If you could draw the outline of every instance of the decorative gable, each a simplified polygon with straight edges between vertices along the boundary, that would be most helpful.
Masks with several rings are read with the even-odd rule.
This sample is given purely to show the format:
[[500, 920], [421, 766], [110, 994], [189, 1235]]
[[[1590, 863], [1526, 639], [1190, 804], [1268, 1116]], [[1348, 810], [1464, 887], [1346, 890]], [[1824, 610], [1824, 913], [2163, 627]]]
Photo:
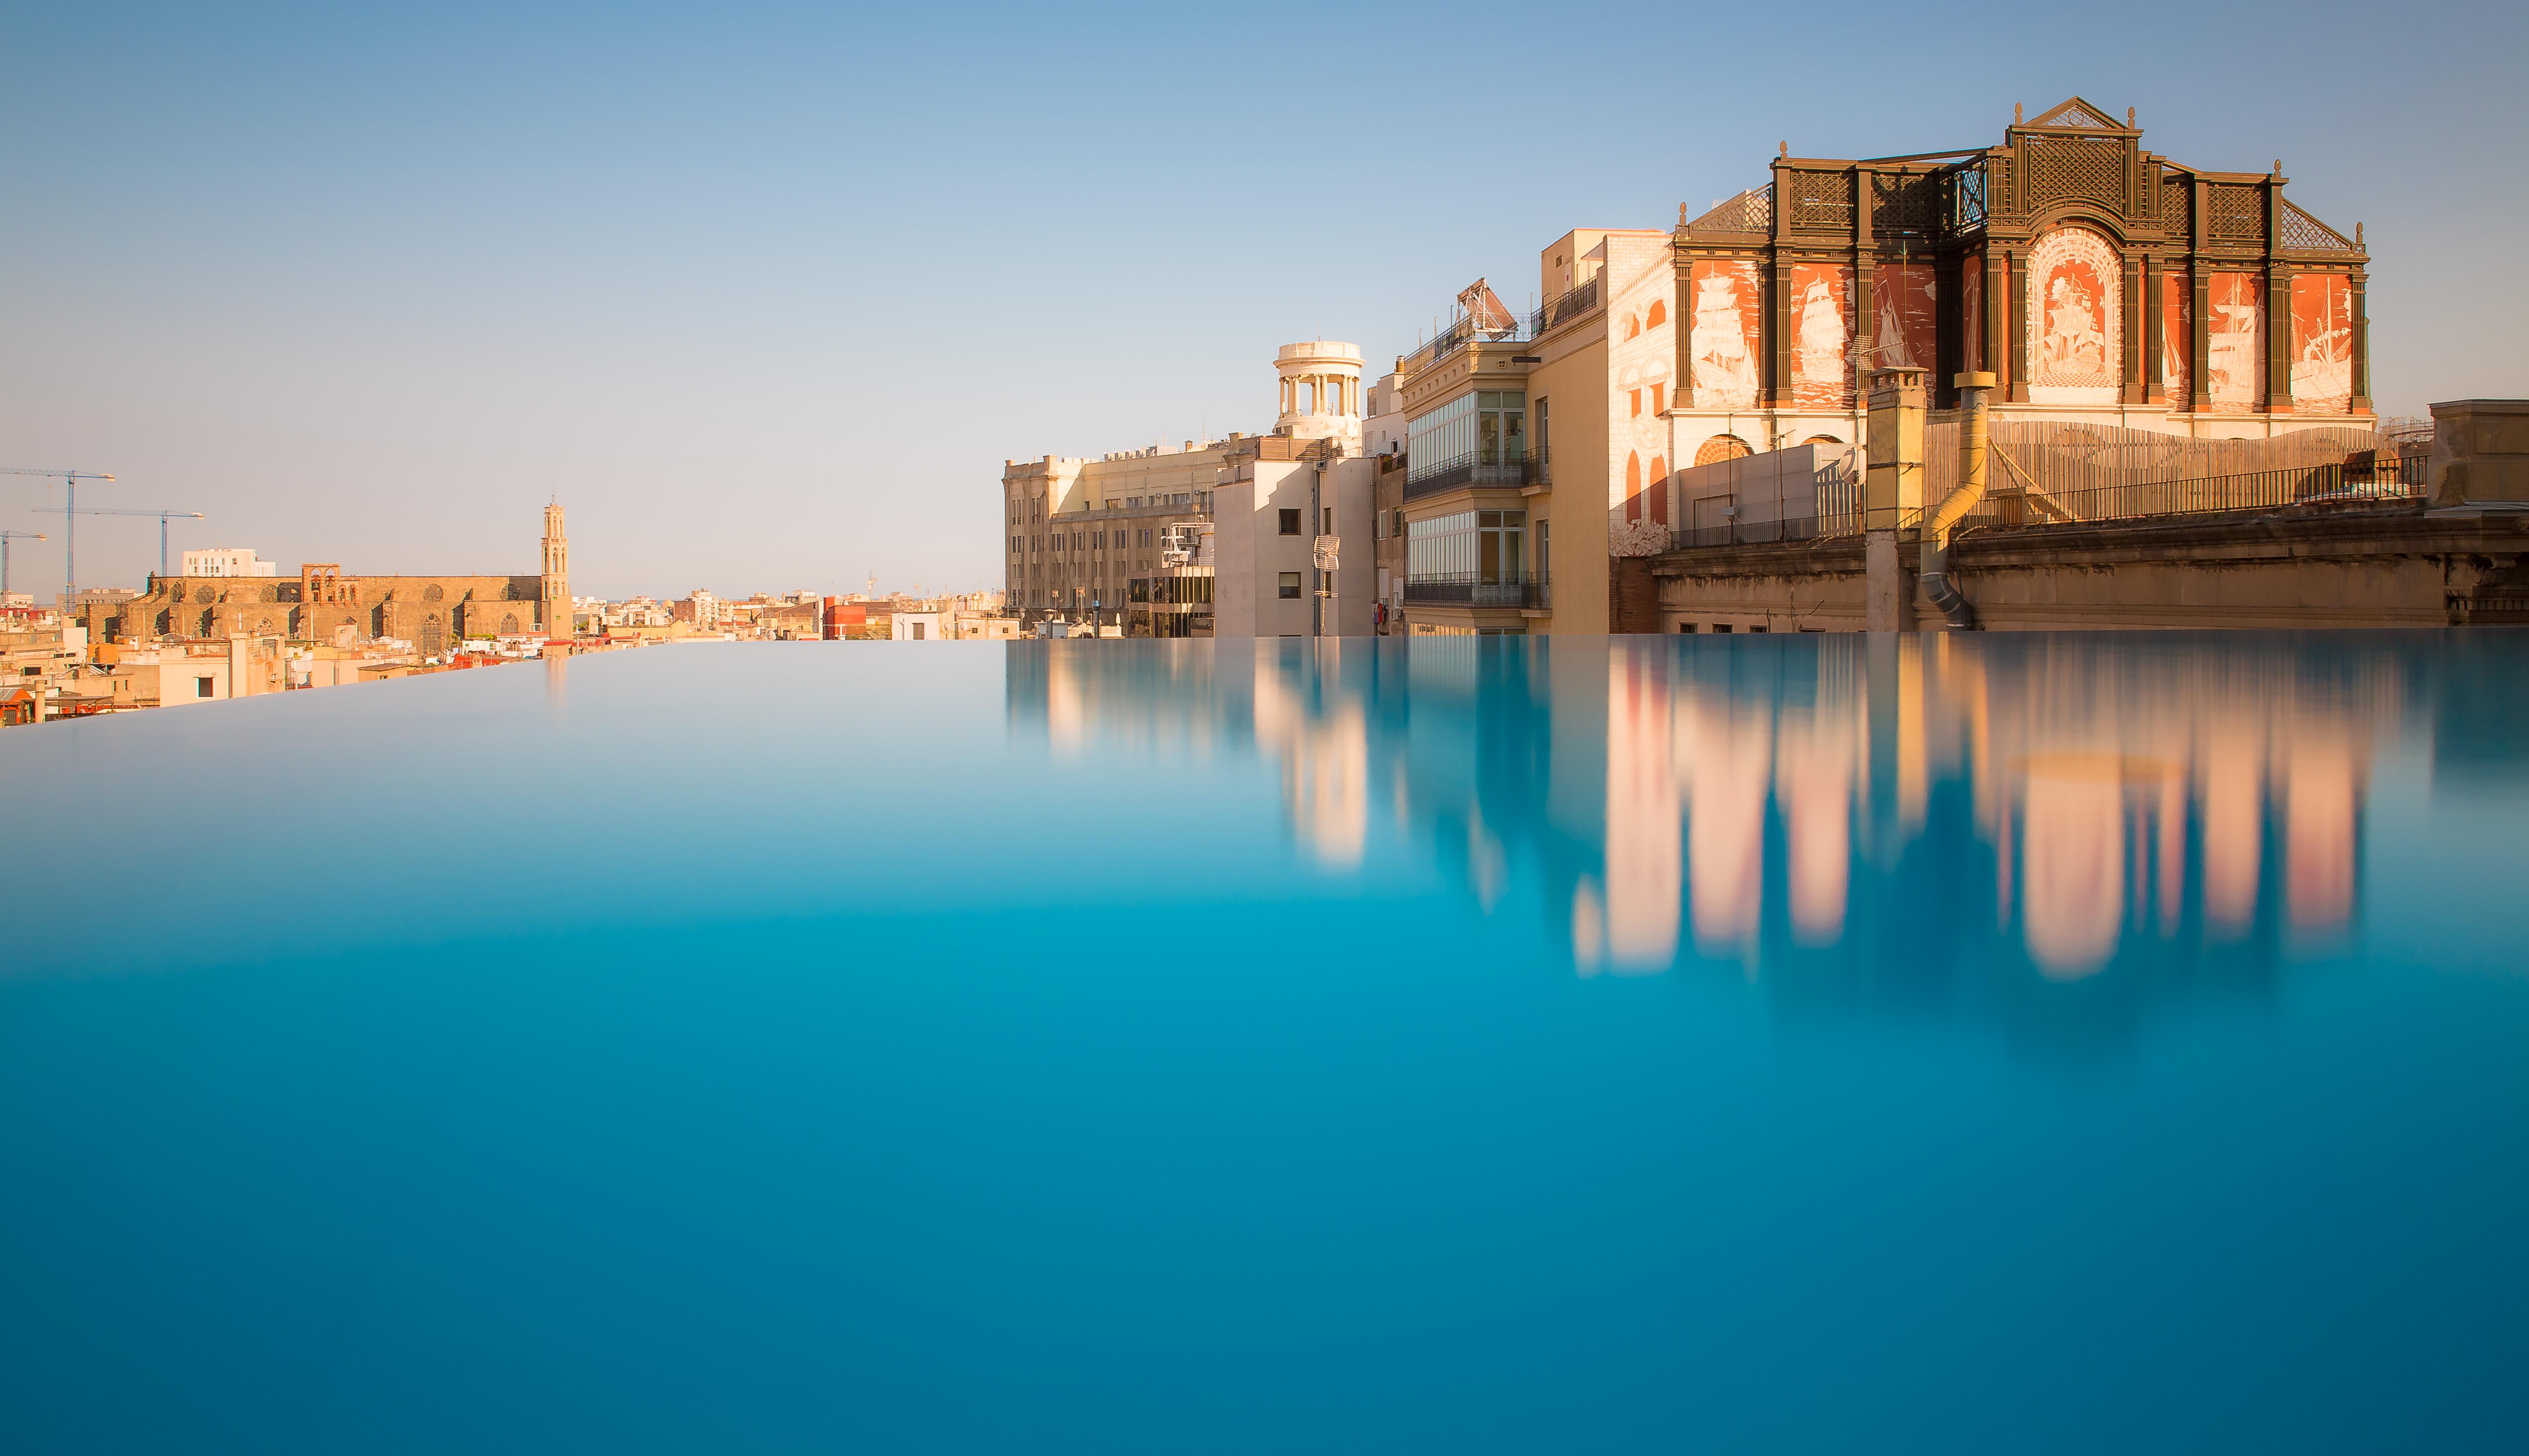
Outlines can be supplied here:
[[2108, 116], [2107, 112], [2073, 95], [2025, 125], [2032, 127], [2115, 131], [2126, 130]]

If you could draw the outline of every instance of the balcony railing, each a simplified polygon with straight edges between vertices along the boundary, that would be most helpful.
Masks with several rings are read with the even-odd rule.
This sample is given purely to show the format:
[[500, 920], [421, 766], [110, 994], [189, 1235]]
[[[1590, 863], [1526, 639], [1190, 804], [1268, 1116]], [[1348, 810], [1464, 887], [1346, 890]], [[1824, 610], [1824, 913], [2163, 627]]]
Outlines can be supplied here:
[[1516, 488], [1544, 483], [1549, 479], [1547, 453], [1539, 450], [1525, 457], [1505, 457], [1479, 452], [1409, 470], [1402, 497], [1409, 502], [1467, 486], [1485, 488]]
[[1498, 328], [1479, 329], [1474, 315], [1461, 316], [1439, 335], [1407, 357], [1398, 370], [1401, 375], [1412, 375], [1434, 363], [1471, 340], [1489, 342], [1520, 342], [1524, 334], [1514, 317]]
[[[2032, 490], [2006, 474], [1957, 526], [1961, 530], [1978, 527], [2028, 527], [2118, 522], [2245, 512], [2308, 513], [2422, 504], [2425, 487], [2425, 456], [2405, 455], [2192, 479]], [[1816, 514], [1770, 521], [1732, 521], [1671, 530], [1671, 548], [1681, 550], [1805, 541], [1861, 535], [1865, 527], [1858, 489], [1819, 490]], [[1900, 530], [1918, 531], [1932, 512], [1908, 509], [1896, 522]]]
[[[2426, 457], [2412, 455], [2172, 481], [2127, 483], [2066, 489], [1994, 488], [1959, 524], [1961, 528], [1976, 526], [2038, 526], [2133, 521], [2153, 518], [2249, 512], [2317, 512], [2422, 504]], [[1903, 528], [1918, 528], [1929, 512], [1908, 512], [1901, 522]]]
[[1551, 297], [1533, 312], [1530, 332], [1532, 338], [1540, 336], [1563, 322], [1585, 315], [1597, 306], [1599, 300], [1600, 279], [1594, 277], [1586, 283]]
[[1409, 575], [1404, 586], [1404, 599], [1408, 604], [1477, 608], [1542, 609], [1550, 604], [1547, 576], [1543, 573], [1495, 575], [1487, 578], [1472, 572]]
[[1683, 550], [1744, 545], [1775, 544], [1856, 535], [1860, 531], [1859, 515], [1856, 513], [1848, 515], [1806, 516], [1767, 521], [1742, 522], [1734, 519], [1720, 524], [1673, 529], [1670, 534], [1672, 549]]

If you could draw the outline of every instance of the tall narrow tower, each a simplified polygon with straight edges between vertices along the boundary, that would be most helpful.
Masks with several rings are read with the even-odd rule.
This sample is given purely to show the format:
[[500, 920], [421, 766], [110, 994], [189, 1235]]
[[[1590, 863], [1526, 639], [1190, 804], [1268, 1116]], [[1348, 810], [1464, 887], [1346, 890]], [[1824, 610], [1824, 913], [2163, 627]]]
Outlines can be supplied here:
[[567, 545], [565, 537], [564, 512], [558, 503], [551, 503], [545, 511], [545, 532], [542, 544], [542, 582], [541, 591], [543, 622], [547, 637], [567, 640], [573, 635], [570, 596], [567, 579]]

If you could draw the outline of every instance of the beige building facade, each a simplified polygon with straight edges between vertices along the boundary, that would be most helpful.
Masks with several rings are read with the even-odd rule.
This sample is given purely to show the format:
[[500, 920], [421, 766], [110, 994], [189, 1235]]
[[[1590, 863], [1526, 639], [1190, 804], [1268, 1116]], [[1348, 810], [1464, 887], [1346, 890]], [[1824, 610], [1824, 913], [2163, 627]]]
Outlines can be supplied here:
[[1375, 462], [1363, 454], [1365, 390], [1360, 351], [1348, 343], [1313, 341], [1282, 348], [1275, 356], [1279, 410], [1272, 432], [1110, 455], [1096, 460], [1051, 456], [1005, 462], [1001, 493], [1006, 611], [1028, 625], [1053, 620], [1139, 637], [1365, 635], [1374, 631], [1376, 564], [1372, 543]]

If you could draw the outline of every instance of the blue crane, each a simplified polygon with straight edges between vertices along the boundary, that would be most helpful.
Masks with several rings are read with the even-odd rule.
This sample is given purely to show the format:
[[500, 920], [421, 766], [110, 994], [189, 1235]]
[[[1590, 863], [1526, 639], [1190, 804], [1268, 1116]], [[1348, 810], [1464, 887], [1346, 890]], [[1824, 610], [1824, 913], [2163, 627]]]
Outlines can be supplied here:
[[172, 518], [204, 518], [202, 512], [178, 510], [157, 510], [115, 508], [45, 508], [39, 513], [59, 513], [74, 517], [78, 515], [104, 515], [155, 517], [161, 521], [161, 562], [160, 576], [168, 576], [169, 551], [168, 521]]
[[[92, 473], [70, 469], [41, 469], [22, 467], [0, 467], [0, 474], [58, 477], [65, 481], [67, 494], [66, 507], [72, 512], [76, 512], [76, 487], [80, 480], [115, 480], [113, 473]], [[76, 517], [73, 513], [66, 533], [65, 603], [75, 603], [77, 594], [75, 563]]]
[[18, 539], [28, 539], [39, 541], [49, 539], [45, 534], [0, 530], [0, 596], [10, 593], [9, 576], [9, 542]]

